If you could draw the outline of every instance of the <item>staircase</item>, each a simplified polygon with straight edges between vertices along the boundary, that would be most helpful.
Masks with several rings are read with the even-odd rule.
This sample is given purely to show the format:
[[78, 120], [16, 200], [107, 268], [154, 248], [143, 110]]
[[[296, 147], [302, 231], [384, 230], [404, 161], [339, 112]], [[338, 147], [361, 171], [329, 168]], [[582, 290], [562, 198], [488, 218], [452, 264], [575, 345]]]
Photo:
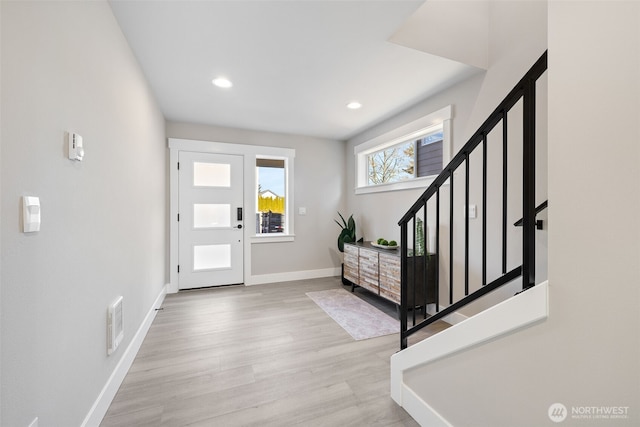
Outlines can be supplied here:
[[[535, 231], [542, 224], [535, 219], [538, 212], [548, 206], [546, 201], [536, 207], [535, 183], [536, 179], [536, 83], [547, 69], [547, 52], [545, 52], [516, 85], [400, 220], [401, 236], [401, 319], [400, 348], [406, 350], [409, 337], [432, 323], [456, 312], [469, 304], [517, 279], [522, 279], [522, 292], [531, 288], [536, 284]], [[481, 179], [473, 180], [474, 187], [481, 185], [480, 226], [479, 236], [474, 236], [476, 258], [481, 258], [480, 267], [472, 272], [470, 264], [471, 236], [470, 214], [475, 206], [470, 203], [472, 169], [476, 176], [480, 170]], [[415, 301], [416, 285], [409, 283], [409, 279], [426, 284], [431, 273], [435, 276], [436, 289], [435, 306], [430, 317], [425, 308], [419, 317], [415, 305], [409, 306], [409, 301]], [[513, 166], [508, 163], [508, 154], [514, 143], [510, 139], [514, 132], [509, 126], [512, 121], [522, 127], [515, 142], [522, 145], [522, 159], [517, 171], [519, 179], [513, 180]], [[513, 196], [513, 181], [521, 186], [522, 218], [514, 224], [508, 224], [507, 206]], [[418, 223], [430, 224], [435, 234], [435, 244], [427, 251], [412, 251], [421, 242], [427, 241], [427, 227], [418, 227]], [[508, 249], [512, 251], [516, 244], [521, 254], [521, 264], [514, 266], [508, 262]], [[520, 242], [508, 241], [508, 227], [522, 225]], [[501, 165], [489, 164], [489, 150], [501, 150]], [[489, 211], [489, 193], [493, 204], [497, 198], [501, 200], [501, 212]], [[456, 215], [464, 215], [464, 227], [454, 227]], [[499, 241], [500, 249], [491, 251], [486, 247], [490, 235], [493, 249]], [[492, 268], [499, 263], [499, 273], [489, 272], [489, 262]], [[470, 273], [478, 277], [479, 284], [470, 282]], [[413, 262], [412, 257], [425, 257], [424, 262]], [[408, 289], [413, 289], [414, 295], [408, 295]], [[517, 121], [513, 111], [518, 111]]]
[[[391, 357], [390, 390], [392, 399], [401, 406], [421, 425], [433, 427], [451, 427], [450, 423], [418, 395], [405, 380], [405, 375], [414, 369], [546, 319], [549, 312], [548, 298], [549, 284], [545, 281], [536, 285], [536, 230], [545, 226], [535, 215], [548, 207], [548, 201], [536, 204], [536, 83], [548, 68], [546, 51], [511, 91], [401, 219], [401, 316], [400, 351]], [[512, 296], [487, 308], [460, 322], [408, 347], [408, 338], [427, 326], [441, 319], [457, 315], [459, 310], [510, 283], [508, 290]], [[434, 277], [436, 285], [435, 304], [429, 306], [432, 316], [427, 316], [427, 301], [408, 304], [416, 298], [407, 294], [419, 281], [427, 286], [426, 277]], [[469, 201], [480, 199], [480, 224], [469, 222], [473, 206]], [[509, 156], [522, 147], [522, 155], [515, 164]], [[423, 244], [430, 236], [433, 245], [422, 250]], [[426, 223], [435, 235], [431, 237], [422, 225]], [[513, 222], [514, 210], [523, 217]], [[419, 262], [414, 257], [425, 257], [425, 262]], [[408, 282], [418, 278], [412, 285]]]

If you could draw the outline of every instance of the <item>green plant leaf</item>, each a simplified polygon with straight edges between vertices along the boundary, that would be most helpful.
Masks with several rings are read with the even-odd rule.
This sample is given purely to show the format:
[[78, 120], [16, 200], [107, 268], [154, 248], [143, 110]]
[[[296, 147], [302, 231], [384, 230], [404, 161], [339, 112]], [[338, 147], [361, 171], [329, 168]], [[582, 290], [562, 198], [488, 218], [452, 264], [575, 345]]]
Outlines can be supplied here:
[[351, 238], [351, 234], [349, 230], [347, 229], [343, 229], [339, 235], [339, 239], [343, 240], [343, 241], [348, 238]]
[[340, 228], [341, 226], [341, 231], [338, 237], [338, 248], [340, 252], [344, 252], [344, 243], [350, 243], [355, 242], [356, 238], [356, 225], [352, 214], [346, 221], [340, 212], [337, 213], [342, 221], [342, 225], [338, 220], [333, 219]]
[[[338, 224], [343, 228], [347, 228], [347, 220], [346, 222], [343, 216], [342, 216], [340, 212], [338, 212], [338, 216], [339, 214], [341, 221], [342, 219], [342, 226], [339, 222]], [[337, 220], [336, 221], [337, 223]]]

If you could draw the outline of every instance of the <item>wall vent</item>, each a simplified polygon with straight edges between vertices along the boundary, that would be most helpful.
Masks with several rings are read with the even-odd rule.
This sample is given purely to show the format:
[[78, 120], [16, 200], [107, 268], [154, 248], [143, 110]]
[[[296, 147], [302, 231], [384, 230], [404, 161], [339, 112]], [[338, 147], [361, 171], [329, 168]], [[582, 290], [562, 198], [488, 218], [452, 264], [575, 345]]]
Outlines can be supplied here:
[[124, 336], [123, 325], [123, 308], [122, 304], [124, 298], [120, 295], [114, 303], [109, 306], [107, 320], [107, 354], [110, 355], [114, 352], [122, 341]]

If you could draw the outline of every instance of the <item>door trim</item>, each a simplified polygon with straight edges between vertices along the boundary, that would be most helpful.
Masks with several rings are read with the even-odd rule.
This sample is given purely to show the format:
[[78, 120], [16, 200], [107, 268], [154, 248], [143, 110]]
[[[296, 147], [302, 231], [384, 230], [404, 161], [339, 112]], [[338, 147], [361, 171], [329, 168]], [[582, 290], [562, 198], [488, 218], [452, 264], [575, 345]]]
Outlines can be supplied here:
[[[179, 257], [178, 238], [179, 234], [177, 218], [179, 205], [178, 184], [178, 172], [177, 168], [179, 151], [187, 151], [207, 153], [244, 155], [244, 202], [245, 216], [256, 210], [254, 197], [255, 189], [255, 158], [262, 155], [287, 157], [289, 161], [289, 173], [294, 177], [294, 167], [295, 149], [252, 145], [169, 138], [168, 142], [169, 154], [169, 267], [169, 282], [167, 286], [167, 293], [177, 293], [179, 289], [178, 273], [177, 269]], [[250, 237], [250, 227], [246, 226], [243, 228], [244, 272], [244, 280], [246, 285], [254, 284], [255, 280], [251, 273], [251, 247], [252, 241]], [[291, 214], [290, 219], [290, 232], [294, 234], [294, 221], [295, 215]], [[289, 183], [289, 193], [294, 194], [294, 181], [292, 178]]]

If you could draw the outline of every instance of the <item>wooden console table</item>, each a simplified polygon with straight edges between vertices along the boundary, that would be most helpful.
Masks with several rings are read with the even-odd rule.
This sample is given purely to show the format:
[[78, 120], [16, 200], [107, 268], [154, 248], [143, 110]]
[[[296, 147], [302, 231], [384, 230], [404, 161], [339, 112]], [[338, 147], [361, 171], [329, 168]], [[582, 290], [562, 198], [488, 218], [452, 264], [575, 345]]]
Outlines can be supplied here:
[[[397, 304], [400, 304], [400, 283], [401, 279], [400, 250], [396, 248], [392, 250], [374, 247], [370, 242], [361, 242], [357, 243], [345, 243], [344, 248], [344, 278], [351, 282], [354, 286], [359, 286]], [[435, 303], [435, 269], [429, 267], [427, 271], [426, 285], [422, 277], [418, 277], [416, 284], [416, 303], [413, 303], [413, 289], [414, 285], [413, 274], [414, 269], [413, 263], [418, 262], [417, 270], [422, 271], [422, 264], [425, 259], [424, 257], [408, 257], [408, 277], [409, 289], [408, 296], [409, 306], [420, 306], [424, 304], [426, 294], [426, 303]], [[429, 253], [426, 259], [428, 263], [436, 259]]]

